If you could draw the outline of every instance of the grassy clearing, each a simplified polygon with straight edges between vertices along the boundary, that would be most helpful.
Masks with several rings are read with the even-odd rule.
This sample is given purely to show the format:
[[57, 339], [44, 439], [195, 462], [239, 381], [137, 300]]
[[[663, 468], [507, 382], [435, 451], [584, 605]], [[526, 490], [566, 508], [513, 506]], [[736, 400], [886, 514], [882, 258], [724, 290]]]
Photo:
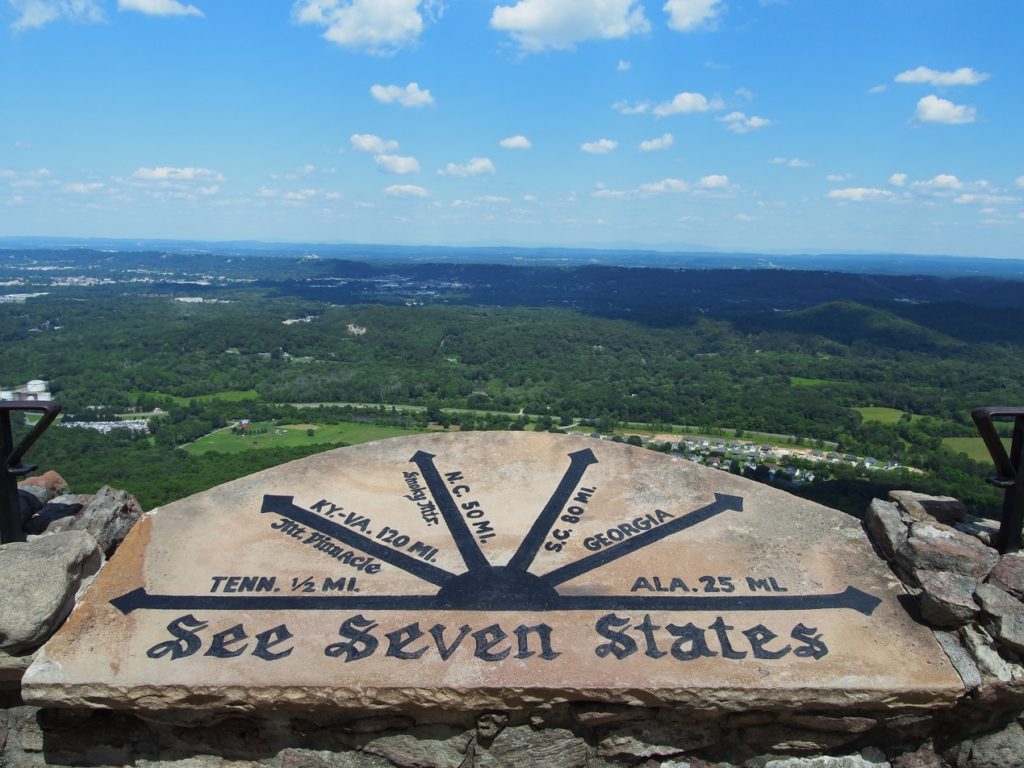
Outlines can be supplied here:
[[[386, 438], [415, 434], [416, 430], [351, 422], [327, 425], [274, 425], [269, 422], [252, 423], [244, 434], [232, 434], [230, 427], [216, 431], [186, 446], [185, 450], [194, 455], [212, 452], [233, 453], [266, 448], [303, 446], [317, 444], [331, 445], [342, 443], [353, 445]], [[310, 429], [314, 430], [312, 436], [307, 433]]]
[[238, 402], [250, 400], [259, 400], [259, 395], [256, 390], [230, 390], [192, 397], [183, 397], [157, 392], [134, 391], [129, 394], [133, 402], [137, 402], [139, 398], [145, 395], [152, 398], [163, 398], [171, 400], [177, 405], [186, 405], [192, 400], [199, 402], [221, 401], [230, 402]]
[[860, 414], [864, 422], [873, 422], [885, 424], [896, 424], [904, 414], [902, 410], [884, 407], [857, 407], [853, 409]]
[[840, 383], [838, 382], [822, 379], [790, 376], [789, 381], [789, 385], [792, 387], [817, 387]]
[[[980, 437], [947, 437], [943, 439], [943, 445], [956, 453], [965, 453], [969, 458], [988, 464], [992, 461], [988, 451]], [[1010, 448], [1010, 438], [1002, 438], [1008, 452]]]

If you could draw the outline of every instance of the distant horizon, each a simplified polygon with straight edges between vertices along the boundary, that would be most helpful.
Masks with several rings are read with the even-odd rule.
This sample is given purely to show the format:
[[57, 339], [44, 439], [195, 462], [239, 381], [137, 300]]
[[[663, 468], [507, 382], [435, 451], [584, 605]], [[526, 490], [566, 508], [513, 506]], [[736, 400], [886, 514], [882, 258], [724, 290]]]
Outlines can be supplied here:
[[1019, 149], [1024, 103], [1019, 94], [1024, 6], [1019, 0], [823, 3], [818, 0], [489, 0], [476, 4], [437, 0], [291, 0], [285, 4], [216, 0], [0, 0], [0, 69], [4, 74], [5, 118], [0, 124], [0, 235], [84, 238], [473, 247], [640, 249], [660, 252], [934, 254], [976, 258], [1024, 258], [1024, 158]]

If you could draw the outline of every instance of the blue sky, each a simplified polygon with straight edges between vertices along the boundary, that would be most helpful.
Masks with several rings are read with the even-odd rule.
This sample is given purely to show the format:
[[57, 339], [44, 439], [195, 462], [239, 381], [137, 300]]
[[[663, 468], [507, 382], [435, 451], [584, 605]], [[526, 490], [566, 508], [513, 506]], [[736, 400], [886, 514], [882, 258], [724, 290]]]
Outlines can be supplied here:
[[1011, 0], [202, 0], [0, 0], [0, 235], [427, 244], [695, 248], [772, 252], [857, 251], [1024, 257], [1024, 45], [1024, 2]]

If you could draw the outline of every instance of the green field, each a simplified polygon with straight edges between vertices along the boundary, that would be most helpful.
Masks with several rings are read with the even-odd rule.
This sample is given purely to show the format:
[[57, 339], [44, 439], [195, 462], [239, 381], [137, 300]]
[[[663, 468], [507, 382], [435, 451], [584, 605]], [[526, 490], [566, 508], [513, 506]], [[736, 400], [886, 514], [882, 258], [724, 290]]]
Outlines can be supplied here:
[[833, 381], [823, 379], [792, 376], [789, 379], [789, 385], [792, 387], [818, 387], [838, 383]]
[[[252, 423], [244, 434], [233, 434], [230, 428], [221, 429], [205, 436], [186, 446], [185, 450], [191, 454], [196, 455], [212, 452], [233, 453], [265, 448], [302, 446], [315, 444], [334, 445], [342, 443], [352, 445], [393, 437], [415, 434], [417, 430], [358, 423], [348, 423], [325, 425], [304, 424], [300, 425], [274, 425], [268, 422]], [[313, 429], [313, 436], [308, 435], [308, 429]]]
[[885, 424], [896, 424], [905, 413], [897, 409], [882, 407], [857, 407], [853, 409], [861, 415], [864, 422], [873, 422]]
[[[942, 440], [944, 446], [956, 453], [965, 453], [972, 459], [988, 464], [992, 462], [990, 455], [983, 441], [980, 437], [947, 437]], [[1009, 438], [1004, 438], [1003, 441], [1008, 453], [1010, 448], [1010, 442]]]
[[255, 389], [247, 390], [230, 390], [191, 397], [185, 397], [156, 392], [150, 392], [134, 391], [129, 394], [133, 402], [137, 402], [142, 395], [152, 398], [168, 399], [179, 405], [187, 405], [190, 401], [205, 402], [215, 401], [236, 402], [251, 400], [259, 400], [259, 395]]

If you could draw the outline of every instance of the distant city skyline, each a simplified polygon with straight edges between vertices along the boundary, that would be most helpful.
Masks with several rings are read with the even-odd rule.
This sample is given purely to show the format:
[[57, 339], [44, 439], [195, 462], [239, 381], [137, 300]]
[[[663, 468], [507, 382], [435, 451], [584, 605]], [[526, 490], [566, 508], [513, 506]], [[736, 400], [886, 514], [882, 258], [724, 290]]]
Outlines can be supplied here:
[[805, 0], [307, 0], [268, 3], [216, 0], [0, 0], [0, 236], [147, 238], [451, 245], [489, 245], [732, 250], [748, 252], [880, 252], [1024, 258], [1024, 100], [1023, 5], [1017, 0], [867, 0], [860, 2]]

